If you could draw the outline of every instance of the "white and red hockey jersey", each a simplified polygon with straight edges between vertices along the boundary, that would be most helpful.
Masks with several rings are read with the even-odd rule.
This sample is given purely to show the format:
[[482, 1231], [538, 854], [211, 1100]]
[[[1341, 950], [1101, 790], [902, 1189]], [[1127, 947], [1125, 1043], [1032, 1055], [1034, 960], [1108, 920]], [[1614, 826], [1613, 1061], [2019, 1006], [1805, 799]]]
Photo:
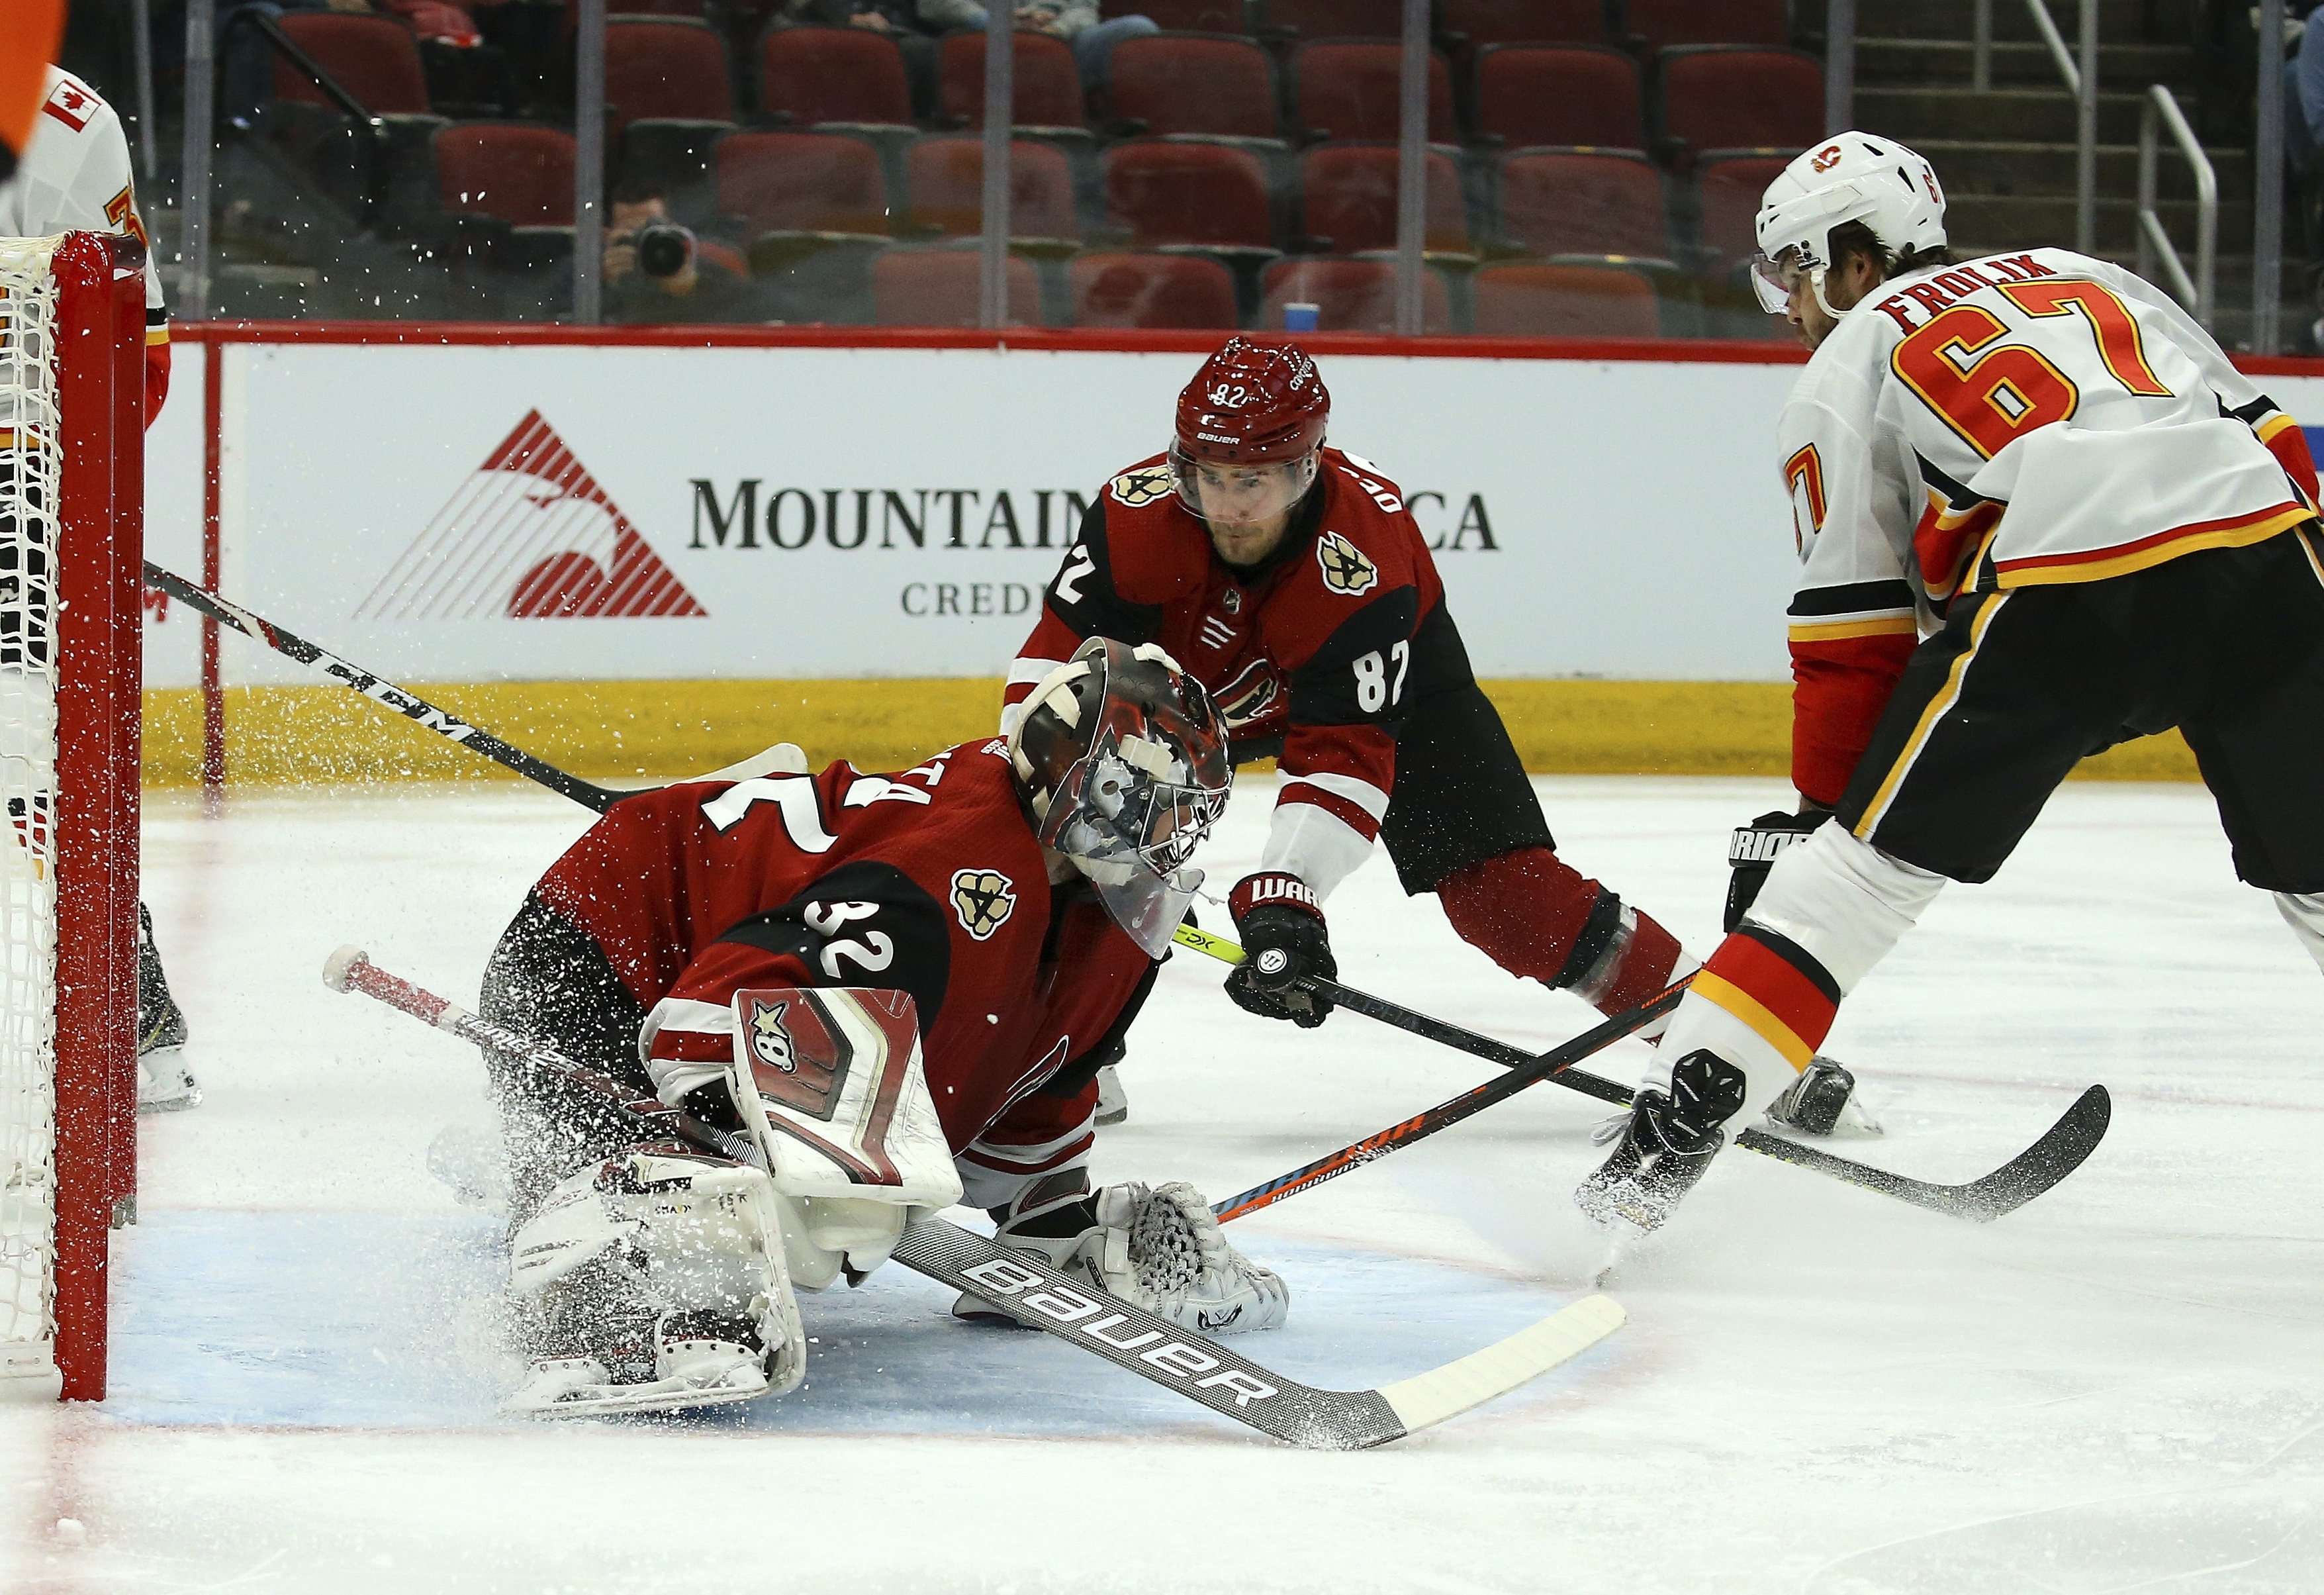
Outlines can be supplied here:
[[2170, 297], [2119, 267], [2061, 249], [2041, 249], [1917, 272], [1886, 283], [1847, 314], [1809, 362], [1781, 415], [1780, 450], [1803, 570], [1789, 612], [1794, 694], [1794, 780], [1803, 795], [1836, 803], [1913, 649], [1956, 594], [2103, 580], [2207, 548], [2256, 543], [2314, 515], [2318, 482], [2304, 436]]
[[144, 270], [147, 312], [146, 420], [150, 426], [166, 396], [169, 375], [169, 322], [147, 232], [137, 205], [127, 142], [118, 115], [91, 87], [53, 65], [46, 70], [46, 95], [33, 121], [33, 133], [13, 176], [0, 185], [0, 237], [42, 237], [73, 230], [116, 233], [135, 237], [150, 247]]

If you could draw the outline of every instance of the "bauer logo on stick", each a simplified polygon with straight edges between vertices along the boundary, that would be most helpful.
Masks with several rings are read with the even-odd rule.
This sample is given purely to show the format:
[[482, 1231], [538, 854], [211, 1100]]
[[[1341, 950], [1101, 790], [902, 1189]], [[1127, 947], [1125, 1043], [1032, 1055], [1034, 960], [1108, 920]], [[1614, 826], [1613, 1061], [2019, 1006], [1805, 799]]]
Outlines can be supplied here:
[[956, 872], [952, 878], [952, 904], [962, 926], [973, 939], [981, 941], [990, 939], [1010, 916], [1016, 901], [1012, 882], [1007, 876], [991, 869], [966, 868]]
[[1359, 596], [1373, 588], [1378, 580], [1378, 570], [1370, 558], [1342, 534], [1326, 531], [1315, 544], [1316, 557], [1327, 589], [1349, 597]]
[[1174, 478], [1167, 468], [1155, 467], [1129, 471], [1114, 478], [1110, 485], [1111, 495], [1126, 507], [1138, 508], [1170, 496], [1176, 491]]

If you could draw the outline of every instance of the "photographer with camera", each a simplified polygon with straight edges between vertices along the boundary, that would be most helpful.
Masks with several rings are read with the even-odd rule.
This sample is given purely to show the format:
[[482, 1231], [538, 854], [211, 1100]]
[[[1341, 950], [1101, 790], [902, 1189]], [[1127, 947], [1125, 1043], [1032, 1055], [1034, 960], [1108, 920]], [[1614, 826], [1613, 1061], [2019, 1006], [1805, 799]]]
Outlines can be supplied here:
[[608, 323], [643, 324], [678, 322], [758, 322], [775, 319], [768, 296], [752, 279], [706, 256], [692, 231], [670, 219], [661, 188], [644, 180], [626, 180], [615, 187], [610, 207], [603, 261], [604, 318]]

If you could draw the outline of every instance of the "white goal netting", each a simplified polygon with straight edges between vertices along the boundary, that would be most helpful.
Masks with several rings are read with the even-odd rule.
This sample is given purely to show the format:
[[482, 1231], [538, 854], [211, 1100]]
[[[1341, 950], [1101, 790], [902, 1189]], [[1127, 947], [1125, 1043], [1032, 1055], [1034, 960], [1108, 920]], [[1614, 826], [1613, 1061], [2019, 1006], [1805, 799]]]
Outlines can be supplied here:
[[53, 826], [57, 789], [57, 685], [52, 570], [63, 461], [58, 413], [56, 325], [58, 291], [48, 266], [57, 240], [0, 240], [0, 803], [7, 821], [0, 839], [0, 1375], [45, 1369], [55, 1332], [57, 863]]

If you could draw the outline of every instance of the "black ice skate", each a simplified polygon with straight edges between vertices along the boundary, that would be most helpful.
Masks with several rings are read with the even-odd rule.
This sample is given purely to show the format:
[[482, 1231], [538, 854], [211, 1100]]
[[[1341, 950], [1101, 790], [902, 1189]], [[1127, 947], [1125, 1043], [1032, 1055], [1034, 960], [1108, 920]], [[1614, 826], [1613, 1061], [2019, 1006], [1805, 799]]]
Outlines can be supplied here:
[[1588, 1218], [1606, 1225], [1625, 1224], [1643, 1233], [1660, 1228], [1683, 1195], [1699, 1180], [1726, 1140], [1721, 1126], [1743, 1106], [1746, 1080], [1740, 1070], [1711, 1052], [1698, 1049], [1681, 1059], [1673, 1071], [1673, 1095], [1648, 1089], [1638, 1093], [1611, 1155], [1575, 1192], [1575, 1203]]
[[[1830, 1135], [1839, 1124], [1854, 1094], [1856, 1082], [1851, 1071], [1831, 1060], [1818, 1055], [1766, 1109], [1767, 1118], [1773, 1123], [1819, 1136]], [[1878, 1128], [1858, 1105], [1856, 1117], [1865, 1128]]]
[[151, 913], [141, 901], [139, 907], [137, 968], [139, 1009], [137, 1046], [140, 1071], [137, 1105], [139, 1111], [175, 1110], [195, 1107], [202, 1099], [199, 1089], [179, 1053], [189, 1035], [185, 1015], [172, 998], [153, 937]]

